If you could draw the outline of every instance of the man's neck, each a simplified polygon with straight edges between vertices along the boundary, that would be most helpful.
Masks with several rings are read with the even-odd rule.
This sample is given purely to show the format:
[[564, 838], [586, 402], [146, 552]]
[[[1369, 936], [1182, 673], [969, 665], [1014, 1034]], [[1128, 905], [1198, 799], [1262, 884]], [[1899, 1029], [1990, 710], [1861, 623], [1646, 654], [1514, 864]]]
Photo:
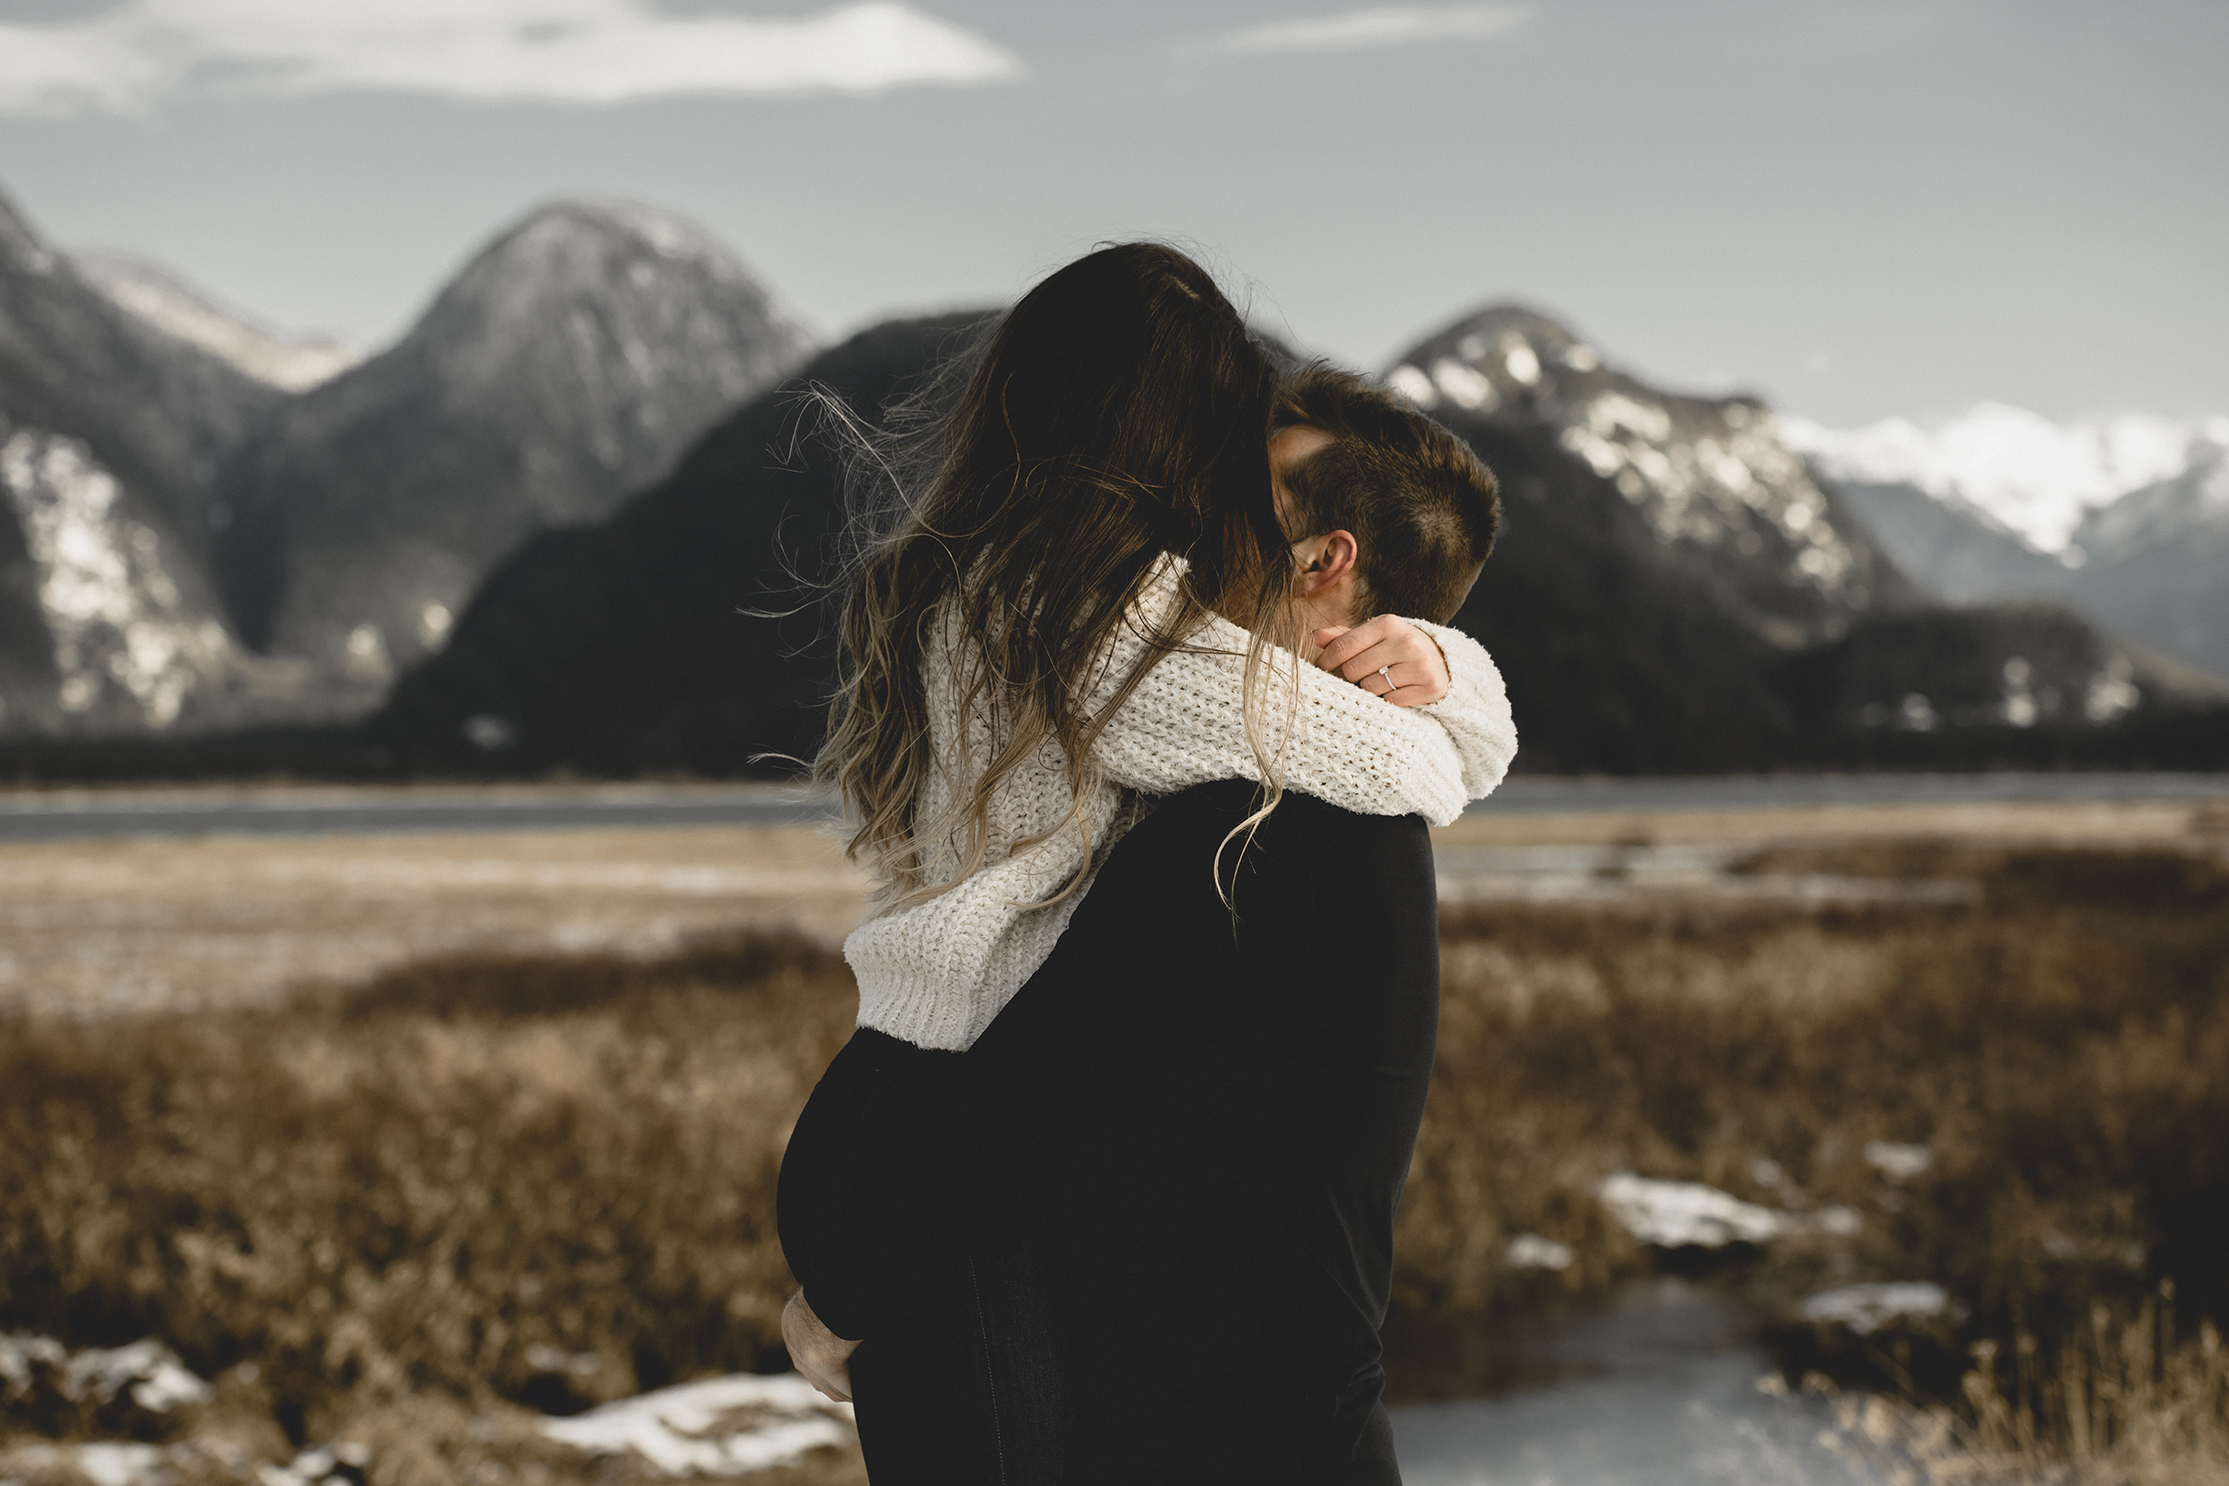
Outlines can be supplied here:
[[1351, 606], [1326, 596], [1313, 599], [1297, 598], [1292, 601], [1302, 658], [1313, 660], [1323, 647], [1315, 642], [1314, 635], [1324, 629], [1349, 629], [1354, 627]]

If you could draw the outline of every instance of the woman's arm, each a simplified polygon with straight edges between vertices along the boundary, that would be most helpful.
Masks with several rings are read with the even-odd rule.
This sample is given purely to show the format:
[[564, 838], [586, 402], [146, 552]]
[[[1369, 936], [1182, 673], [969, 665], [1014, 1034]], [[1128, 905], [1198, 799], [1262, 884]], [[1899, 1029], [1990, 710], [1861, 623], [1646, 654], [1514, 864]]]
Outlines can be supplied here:
[[778, 1179], [776, 1220], [779, 1239], [793, 1275], [800, 1281], [819, 1320], [837, 1336], [856, 1340], [867, 1333], [869, 1305], [854, 1304], [854, 1287], [843, 1264], [845, 1226], [864, 1199], [861, 1187], [872, 1182], [890, 1142], [901, 1138], [914, 1112], [938, 1098], [960, 1054], [915, 1048], [883, 1033], [861, 1029], [844, 1045], [817, 1083], [788, 1136]]
[[838, 1403], [851, 1402], [848, 1362], [860, 1342], [837, 1337], [817, 1316], [800, 1288], [785, 1306], [781, 1323], [786, 1348], [797, 1371], [823, 1395]]
[[[1491, 662], [1449, 666], [1454, 686], [1447, 699], [1431, 707], [1401, 709], [1280, 649], [1271, 649], [1259, 703], [1264, 743], [1285, 787], [1361, 814], [1420, 814], [1435, 824], [1447, 824], [1500, 781], [1516, 746], [1507, 706]], [[1092, 749], [1093, 761], [1117, 784], [1157, 795], [1224, 777], [1260, 781], [1262, 769], [1246, 730], [1244, 699], [1248, 634], [1228, 621], [1211, 615], [1184, 648], [1157, 658], [1105, 723]], [[1123, 630], [1086, 701], [1087, 710], [1102, 710], [1111, 704], [1122, 679], [1149, 656], [1140, 627]], [[1299, 695], [1287, 724], [1293, 686]]]
[[[1444, 692], [1411, 703], [1445, 728], [1463, 763], [1463, 779], [1471, 798], [1482, 798], [1499, 784], [1515, 755], [1516, 735], [1503, 681], [1487, 650], [1459, 630], [1420, 620], [1393, 620], [1437, 650], [1449, 677]], [[1393, 682], [1404, 682], [1416, 667], [1402, 664], [1400, 636], [1386, 637], [1380, 620], [1345, 631], [1318, 631], [1317, 640], [1325, 646], [1316, 661], [1320, 667], [1386, 697], [1370, 679], [1387, 659], [1394, 661]], [[1401, 705], [1405, 684], [1388, 698]]]

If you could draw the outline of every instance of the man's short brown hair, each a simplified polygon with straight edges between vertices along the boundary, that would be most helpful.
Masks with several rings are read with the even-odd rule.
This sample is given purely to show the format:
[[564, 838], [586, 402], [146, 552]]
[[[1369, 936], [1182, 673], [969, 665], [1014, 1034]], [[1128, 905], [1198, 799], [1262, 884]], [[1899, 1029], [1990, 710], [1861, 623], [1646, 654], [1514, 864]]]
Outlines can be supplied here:
[[1388, 613], [1446, 624], [1461, 606], [1495, 543], [1500, 511], [1496, 479], [1464, 441], [1432, 419], [1361, 377], [1317, 362], [1289, 374], [1279, 394], [1277, 422], [1281, 427], [1306, 426], [1329, 436], [1332, 442], [1284, 471], [1294, 540], [1342, 529], [1353, 533], [1358, 546], [1355, 620]]

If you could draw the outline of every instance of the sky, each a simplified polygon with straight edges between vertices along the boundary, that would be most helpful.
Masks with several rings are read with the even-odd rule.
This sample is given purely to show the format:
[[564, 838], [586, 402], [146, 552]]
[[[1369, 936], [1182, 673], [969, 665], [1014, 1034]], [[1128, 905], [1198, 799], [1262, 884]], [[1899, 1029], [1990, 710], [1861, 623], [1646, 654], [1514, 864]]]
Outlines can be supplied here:
[[1160, 236], [1201, 254], [1262, 324], [1308, 349], [1369, 370], [1478, 305], [1515, 298], [1563, 319], [1627, 369], [1674, 389], [1751, 391], [1829, 425], [1949, 416], [1989, 399], [2068, 419], [2140, 411], [2181, 418], [2229, 409], [2229, 4], [2219, 0], [1570, 0], [1356, 9], [1293, 0], [242, 0], [0, 0], [0, 185], [53, 241], [148, 256], [270, 325], [377, 346], [397, 336], [478, 245], [538, 202], [573, 195], [628, 197], [693, 218], [721, 237], [817, 333], [831, 340], [894, 313], [1009, 300], [1045, 272], [1102, 241]]

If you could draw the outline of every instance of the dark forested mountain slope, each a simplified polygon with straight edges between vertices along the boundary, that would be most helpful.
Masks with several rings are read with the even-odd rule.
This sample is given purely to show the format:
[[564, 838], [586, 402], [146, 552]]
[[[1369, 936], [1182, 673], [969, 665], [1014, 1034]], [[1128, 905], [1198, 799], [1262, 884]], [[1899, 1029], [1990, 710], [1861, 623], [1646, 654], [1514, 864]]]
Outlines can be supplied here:
[[1530, 771], [1646, 773], [1765, 768], [1788, 756], [1797, 739], [1798, 725], [1781, 681], [1784, 653], [1714, 601], [1710, 590], [1673, 562], [1608, 482], [1573, 466], [1551, 432], [1445, 414], [1500, 478], [1504, 504], [1502, 538], [1455, 624], [1490, 647], [1504, 675], [1521, 732], [1522, 767]]
[[260, 649], [303, 659], [330, 682], [324, 710], [343, 715], [377, 705], [397, 671], [439, 648], [468, 597], [495, 564], [537, 533], [599, 520], [660, 475], [713, 421], [794, 368], [809, 340], [728, 252], [693, 226], [635, 205], [568, 202], [541, 210], [506, 232], [469, 264], [397, 346], [299, 397], [229, 463], [216, 490], [221, 579], [245, 638]]
[[[561, 766], [605, 774], [684, 769], [724, 775], [744, 771], [755, 752], [810, 756], [818, 744], [834, 664], [822, 590], [811, 581], [829, 572], [842, 519], [841, 461], [811, 405], [791, 390], [763, 395], [709, 433], [665, 480], [599, 524], [541, 535], [500, 565], [462, 615], [447, 649], [404, 678], [372, 729], [405, 768], [442, 771], [538, 771]], [[814, 359], [800, 376], [872, 416], [958, 341], [973, 315], [885, 323]]]
[[1799, 727], [1783, 682], [1787, 656], [1845, 633], [1864, 615], [1917, 602], [1917, 594], [1775, 436], [1771, 412], [1752, 399], [1713, 400], [1667, 395], [1608, 365], [1599, 351], [1553, 320], [1520, 307], [1499, 305], [1463, 319], [1410, 350], [1387, 381], [1469, 439], [1504, 482], [1505, 536], [1460, 619], [1499, 655], [1524, 733], [1528, 767], [1625, 771], [1763, 767], [1790, 754]]

